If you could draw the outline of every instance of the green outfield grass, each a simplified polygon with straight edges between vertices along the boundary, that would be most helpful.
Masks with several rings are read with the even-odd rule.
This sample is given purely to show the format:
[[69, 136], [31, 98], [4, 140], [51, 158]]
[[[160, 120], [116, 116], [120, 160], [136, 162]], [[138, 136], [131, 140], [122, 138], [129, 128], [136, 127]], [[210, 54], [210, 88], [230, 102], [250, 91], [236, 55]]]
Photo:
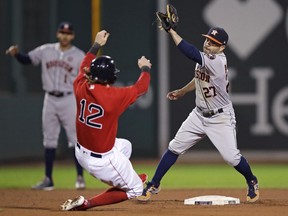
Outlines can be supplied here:
[[[246, 187], [244, 178], [233, 168], [225, 164], [175, 164], [165, 176], [162, 181], [161, 185], [167, 188], [226, 188], [241, 188]], [[11, 166], [0, 166], [0, 188], [29, 188], [43, 178], [44, 167], [40, 165], [21, 166], [17, 165]], [[252, 167], [255, 174], [257, 175], [261, 188], [288, 188], [288, 164], [253, 164]], [[54, 169], [54, 177], [55, 187], [65, 189], [74, 188], [75, 179], [76, 177], [74, 165], [55, 164]], [[152, 178], [157, 164], [145, 165], [140, 165], [139, 163], [135, 163], [134, 167], [137, 173], [147, 173], [150, 179]], [[87, 188], [106, 188], [106, 185], [95, 179], [85, 172], [85, 176]]]

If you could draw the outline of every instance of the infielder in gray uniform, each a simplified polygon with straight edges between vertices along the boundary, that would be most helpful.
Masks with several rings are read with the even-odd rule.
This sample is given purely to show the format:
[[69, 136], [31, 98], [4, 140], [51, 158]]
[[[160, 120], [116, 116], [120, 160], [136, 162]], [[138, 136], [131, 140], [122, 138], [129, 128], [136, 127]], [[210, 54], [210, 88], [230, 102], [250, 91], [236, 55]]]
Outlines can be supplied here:
[[229, 81], [228, 80], [228, 70], [226, 57], [223, 52], [226, 47], [228, 40], [228, 35], [223, 28], [215, 27], [209, 30], [208, 33], [203, 35], [206, 39], [203, 45], [203, 52], [200, 51], [191, 44], [182, 39], [172, 28], [167, 31], [170, 35], [178, 48], [186, 57], [196, 62], [195, 72], [195, 76], [187, 85], [180, 89], [175, 90], [167, 94], [168, 100], [176, 100], [195, 89], [196, 95], [196, 106], [182, 124], [174, 138], [169, 144], [167, 151], [162, 156], [152, 180], [144, 188], [142, 196], [138, 197], [138, 201], [146, 201], [150, 199], [151, 195], [160, 192], [160, 182], [165, 174], [176, 161], [179, 155], [183, 154], [206, 136], [210, 139], [225, 161], [245, 177], [248, 186], [247, 199], [248, 202], [254, 202], [259, 199], [258, 180], [253, 174], [247, 161], [241, 154], [237, 147], [236, 134], [236, 123], [234, 111], [228, 92]]
[[[76, 130], [75, 126], [76, 118], [76, 103], [73, 91], [73, 82], [77, 75], [81, 62], [84, 57], [84, 52], [71, 44], [75, 36], [72, 24], [68, 22], [61, 22], [58, 28], [57, 37], [59, 42], [55, 43], [45, 44], [34, 49], [27, 54], [18, 51], [18, 46], [16, 45], [11, 46], [5, 53], [13, 56], [21, 63], [26, 65], [31, 63], [35, 66], [41, 64], [42, 72], [42, 82], [45, 95], [42, 116], [42, 123], [44, 140], [43, 143], [45, 150], [45, 178], [39, 183], [32, 187], [33, 189], [44, 190], [50, 190], [54, 189], [54, 185], [52, 175], [53, 165], [55, 158], [61, 126], [65, 129], [69, 146], [71, 148], [75, 146], [76, 140]], [[75, 185], [76, 189], [85, 189], [85, 182], [83, 176], [83, 169], [78, 163], [75, 157], [74, 150], [73, 153], [77, 170], [77, 177]]]

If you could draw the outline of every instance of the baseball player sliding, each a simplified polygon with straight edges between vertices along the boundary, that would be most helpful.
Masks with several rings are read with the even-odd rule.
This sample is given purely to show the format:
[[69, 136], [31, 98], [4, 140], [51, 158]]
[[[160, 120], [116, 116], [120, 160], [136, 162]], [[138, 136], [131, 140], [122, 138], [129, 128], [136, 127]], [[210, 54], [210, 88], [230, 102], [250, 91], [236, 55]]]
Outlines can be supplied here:
[[79, 74], [74, 83], [74, 90], [76, 98], [77, 108], [77, 118], [76, 123], [78, 144], [76, 144], [75, 151], [76, 156], [79, 162], [92, 176], [113, 187], [98, 195], [86, 200], [82, 195], [74, 199], [69, 199], [61, 205], [62, 209], [66, 211], [73, 210], [84, 210], [98, 206], [111, 204], [134, 198], [142, 194], [143, 184], [147, 178], [147, 174], [142, 174], [138, 175], [133, 168], [129, 159], [132, 151], [132, 145], [128, 140], [124, 139], [116, 138], [119, 118], [124, 111], [142, 95], [147, 92], [150, 81], [150, 73], [151, 65], [150, 61], [143, 56], [138, 60], [138, 65], [141, 71], [139, 78], [135, 84], [127, 87], [114, 87], [113, 84], [116, 80], [119, 72], [112, 58], [108, 56], [96, 56], [100, 48], [105, 45], [110, 34], [104, 30], [97, 33], [94, 44], [86, 55], [81, 65]]
[[[71, 44], [75, 36], [72, 24], [68, 22], [61, 22], [58, 28], [57, 35], [59, 42], [55, 43], [45, 44], [34, 49], [27, 54], [25, 53], [19, 52], [17, 44], [12, 46], [5, 53], [13, 56], [21, 63], [25, 65], [32, 64], [35, 66], [41, 64], [42, 72], [42, 83], [45, 94], [42, 115], [42, 122], [44, 139], [43, 143], [45, 150], [45, 176], [43, 180], [31, 188], [39, 190], [50, 190], [54, 189], [54, 184], [52, 176], [53, 165], [55, 158], [61, 126], [63, 126], [65, 130], [70, 148], [74, 147], [76, 140], [76, 130], [75, 126], [76, 106], [73, 90], [73, 82], [77, 75], [80, 64], [84, 56], [84, 52]], [[75, 185], [76, 189], [85, 189], [85, 182], [83, 176], [83, 169], [76, 160], [75, 155], [73, 150], [73, 157], [74, 157], [77, 170], [77, 177]]]
[[[172, 6], [167, 4], [167, 14], [157, 13], [158, 18], [161, 23], [161, 27], [169, 33], [176, 45], [183, 55], [196, 62], [195, 73], [194, 78], [187, 85], [180, 89], [168, 93], [166, 97], [170, 100], [176, 100], [182, 97], [186, 94], [194, 90], [196, 94], [196, 106], [182, 124], [175, 136], [169, 144], [168, 148], [161, 158], [155, 173], [151, 181], [147, 183], [142, 195], [137, 198], [140, 201], [146, 201], [150, 199], [151, 195], [160, 192], [160, 183], [165, 174], [176, 161], [179, 155], [183, 154], [206, 136], [210, 139], [225, 161], [243, 175], [246, 180], [248, 186], [247, 199], [248, 202], [256, 202], [259, 198], [258, 181], [252, 172], [247, 160], [241, 155], [239, 149], [237, 148], [236, 133], [235, 127], [236, 123], [234, 111], [228, 92], [229, 81], [228, 80], [228, 70], [226, 57], [224, 53], [228, 40], [228, 35], [223, 28], [215, 27], [211, 28], [207, 34], [202, 34], [205, 38], [202, 52], [179, 36], [175, 30], [176, 26], [174, 22], [180, 19], [177, 18], [177, 10]], [[174, 21], [173, 25], [169, 23]]]

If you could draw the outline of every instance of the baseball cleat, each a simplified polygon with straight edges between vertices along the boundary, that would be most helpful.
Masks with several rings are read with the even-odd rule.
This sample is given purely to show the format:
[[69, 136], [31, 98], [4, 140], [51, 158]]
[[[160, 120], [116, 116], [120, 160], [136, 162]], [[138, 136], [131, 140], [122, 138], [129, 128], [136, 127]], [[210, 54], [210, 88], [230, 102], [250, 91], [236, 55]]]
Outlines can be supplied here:
[[254, 178], [256, 179], [249, 181], [251, 182], [247, 182], [248, 187], [247, 194], [247, 202], [253, 203], [254, 202], [258, 200], [260, 195], [259, 191], [259, 187], [257, 178]]
[[82, 206], [84, 204], [85, 200], [86, 199], [82, 196], [80, 196], [74, 199], [73, 200], [69, 199], [66, 201], [60, 206], [63, 211], [67, 211], [80, 210], [78, 207]]
[[42, 181], [33, 186], [32, 185], [32, 189], [37, 190], [41, 190], [50, 191], [54, 189], [54, 185], [51, 179], [47, 177], [45, 177]]
[[141, 196], [137, 197], [138, 202], [139, 201], [143, 201], [143, 202], [147, 201], [151, 198], [152, 194], [157, 194], [159, 193], [161, 189], [160, 184], [158, 187], [154, 186], [152, 182], [147, 182], [147, 183], [144, 189], [143, 188], [143, 192]]
[[78, 176], [75, 183], [75, 188], [78, 190], [82, 190], [86, 188], [85, 180], [84, 180], [83, 176]]
[[137, 200], [141, 202], [145, 202], [149, 200], [151, 198], [152, 194], [148, 191], [147, 192], [142, 194], [142, 195], [137, 197]]

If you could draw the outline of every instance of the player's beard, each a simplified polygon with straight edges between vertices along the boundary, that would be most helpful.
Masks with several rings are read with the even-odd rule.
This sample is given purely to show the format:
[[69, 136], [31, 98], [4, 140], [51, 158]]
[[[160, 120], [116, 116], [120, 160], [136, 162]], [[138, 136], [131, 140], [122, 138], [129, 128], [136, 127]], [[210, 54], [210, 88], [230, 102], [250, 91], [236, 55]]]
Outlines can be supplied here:
[[212, 54], [213, 55], [218, 53], [217, 50], [213, 50], [208, 48], [208, 47], [204, 45], [203, 48], [203, 52], [208, 55], [210, 54], [211, 55]]
[[203, 52], [208, 55], [213, 53], [211, 53], [212, 51], [204, 46], [203, 47]]

